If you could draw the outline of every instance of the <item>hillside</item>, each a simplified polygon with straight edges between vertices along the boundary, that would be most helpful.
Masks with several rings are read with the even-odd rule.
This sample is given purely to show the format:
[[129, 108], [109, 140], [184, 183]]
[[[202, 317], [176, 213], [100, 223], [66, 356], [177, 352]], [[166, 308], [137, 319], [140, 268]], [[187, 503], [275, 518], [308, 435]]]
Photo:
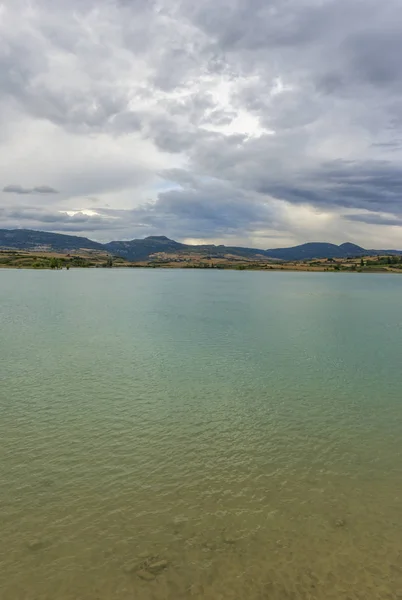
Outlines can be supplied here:
[[100, 250], [104, 251], [104, 246], [101, 244], [83, 237], [31, 230], [19, 229], [12, 230], [0, 229], [0, 248], [9, 248], [27, 250], [36, 250], [41, 248], [41, 247], [56, 251], [67, 252], [72, 250], [87, 249]]
[[121, 257], [131, 261], [137, 261], [147, 259], [150, 255], [161, 252], [175, 252], [186, 248], [186, 245], [180, 243], [170, 239], [165, 236], [150, 236], [144, 239], [136, 239], [129, 241], [113, 241], [104, 245], [104, 248], [110, 253]]
[[367, 250], [361, 247], [351, 243], [345, 243], [338, 246], [330, 243], [306, 243], [295, 247], [271, 249], [265, 251], [266, 256], [280, 260], [307, 260], [317, 258], [345, 258], [353, 256], [362, 256], [374, 254], [379, 251]]

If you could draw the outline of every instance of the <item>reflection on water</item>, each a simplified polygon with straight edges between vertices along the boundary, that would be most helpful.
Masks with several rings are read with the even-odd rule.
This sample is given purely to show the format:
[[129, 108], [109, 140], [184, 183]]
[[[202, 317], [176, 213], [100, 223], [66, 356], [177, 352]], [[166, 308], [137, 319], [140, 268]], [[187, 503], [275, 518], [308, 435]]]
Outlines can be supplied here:
[[402, 598], [402, 427], [401, 382], [402, 318], [399, 313], [402, 278], [391, 276], [348, 276], [325, 274], [157, 271], [75, 271], [57, 273], [9, 271], [0, 273], [0, 378], [0, 530], [0, 598], [6, 600], [152, 600], [193, 598], [228, 599], [367, 599]]

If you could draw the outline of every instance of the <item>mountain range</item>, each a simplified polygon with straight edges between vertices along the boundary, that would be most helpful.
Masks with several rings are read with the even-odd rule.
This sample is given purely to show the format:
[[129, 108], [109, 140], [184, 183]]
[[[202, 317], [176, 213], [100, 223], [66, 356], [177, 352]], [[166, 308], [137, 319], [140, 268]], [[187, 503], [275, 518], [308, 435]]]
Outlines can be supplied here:
[[165, 236], [150, 236], [143, 239], [134, 239], [130, 241], [114, 241], [104, 244], [82, 237], [48, 232], [20, 229], [0, 229], [0, 248], [22, 250], [44, 250], [62, 252], [76, 251], [85, 249], [90, 250], [97, 250], [121, 257], [129, 261], [146, 261], [153, 253], [171, 253], [184, 252], [189, 254], [196, 253], [203, 253], [215, 257], [226, 255], [259, 259], [263, 258], [284, 261], [309, 260], [323, 258], [342, 258], [390, 254], [388, 255], [402, 254], [400, 250], [381, 250], [365, 249], [350, 242], [339, 245], [329, 243], [313, 242], [287, 248], [261, 249], [219, 245], [193, 245], [183, 244], [170, 239]]

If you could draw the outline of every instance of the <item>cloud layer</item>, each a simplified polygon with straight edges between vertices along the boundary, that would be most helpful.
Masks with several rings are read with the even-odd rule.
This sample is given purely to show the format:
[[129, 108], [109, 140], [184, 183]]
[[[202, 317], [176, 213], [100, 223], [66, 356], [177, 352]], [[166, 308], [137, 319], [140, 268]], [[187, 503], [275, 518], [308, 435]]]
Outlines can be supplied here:
[[238, 243], [267, 247], [317, 240], [342, 242], [349, 239], [366, 246], [402, 247], [402, 61], [402, 4], [397, 0], [382, 3], [372, 0], [205, 0], [199, 4], [189, 0], [36, 0], [0, 0], [0, 190], [0, 227], [24, 227], [84, 234], [103, 241], [162, 233], [178, 239]]

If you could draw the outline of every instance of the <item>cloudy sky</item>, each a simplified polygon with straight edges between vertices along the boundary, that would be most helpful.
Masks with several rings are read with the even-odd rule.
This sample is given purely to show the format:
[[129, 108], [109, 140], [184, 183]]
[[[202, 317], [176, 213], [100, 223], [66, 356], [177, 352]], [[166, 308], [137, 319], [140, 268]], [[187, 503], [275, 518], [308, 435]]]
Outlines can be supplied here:
[[84, 235], [100, 241], [164, 234], [181, 241], [208, 241], [270, 248], [310, 241], [355, 242], [367, 247], [402, 247], [402, 0], [140, 0], [0, 0], [0, 227], [18, 227]]

